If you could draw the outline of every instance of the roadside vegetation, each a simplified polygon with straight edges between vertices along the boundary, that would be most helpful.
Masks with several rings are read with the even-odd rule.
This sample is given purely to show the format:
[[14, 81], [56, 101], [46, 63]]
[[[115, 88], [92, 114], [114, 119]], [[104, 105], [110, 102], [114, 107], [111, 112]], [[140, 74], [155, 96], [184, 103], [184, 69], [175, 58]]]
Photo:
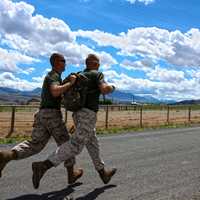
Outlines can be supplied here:
[[[139, 128], [141, 127], [132, 127], [116, 128], [112, 128], [104, 129], [106, 128], [97, 129], [97, 135], [104, 136], [108, 135], [121, 134], [129, 133], [140, 132], [145, 131], [156, 130], [170, 128], [183, 128], [196, 126], [196, 124], [190, 124], [184, 123], [186, 124], [174, 124], [164, 125], [149, 127]], [[0, 144], [13, 144], [21, 142], [25, 140], [27, 140], [31, 139], [31, 136], [23, 135], [18, 135], [8, 138], [0, 138]]]

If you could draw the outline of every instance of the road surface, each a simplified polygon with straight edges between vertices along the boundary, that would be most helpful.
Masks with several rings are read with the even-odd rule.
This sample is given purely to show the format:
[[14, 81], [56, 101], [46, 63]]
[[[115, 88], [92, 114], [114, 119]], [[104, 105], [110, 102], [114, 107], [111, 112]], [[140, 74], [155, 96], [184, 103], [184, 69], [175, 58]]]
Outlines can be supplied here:
[[[65, 199], [82, 200], [200, 200], [200, 127], [176, 129], [167, 129], [155, 131], [142, 132], [99, 137], [102, 152], [102, 156], [108, 167], [114, 166], [118, 168], [117, 173], [108, 185], [104, 185], [99, 178], [85, 149], [77, 158], [77, 166], [84, 167], [84, 175], [77, 184], [72, 187], [68, 187], [67, 182], [66, 172], [63, 165], [51, 169], [45, 175], [38, 190], [34, 190], [32, 185], [31, 178], [32, 174], [31, 167], [31, 163], [38, 160], [45, 159], [49, 153], [55, 149], [55, 144], [53, 140], [49, 142], [48, 146], [39, 154], [27, 159], [16, 161], [9, 163], [3, 172], [3, 176], [0, 180], [0, 200], [61, 200]], [[7, 149], [12, 147], [12, 145], [0, 145], [0, 149]]]

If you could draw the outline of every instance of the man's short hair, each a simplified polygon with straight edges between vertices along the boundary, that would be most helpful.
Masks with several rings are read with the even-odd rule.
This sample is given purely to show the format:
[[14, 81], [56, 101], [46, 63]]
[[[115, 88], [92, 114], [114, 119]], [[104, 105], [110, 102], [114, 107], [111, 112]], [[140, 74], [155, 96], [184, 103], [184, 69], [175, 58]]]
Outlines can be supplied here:
[[55, 61], [57, 58], [61, 58], [64, 56], [58, 53], [53, 53], [50, 57], [50, 63], [53, 68], [54, 66]]
[[95, 63], [98, 63], [99, 65], [99, 58], [94, 54], [89, 54], [86, 59], [85, 64], [86, 62], [86, 66], [89, 66]]

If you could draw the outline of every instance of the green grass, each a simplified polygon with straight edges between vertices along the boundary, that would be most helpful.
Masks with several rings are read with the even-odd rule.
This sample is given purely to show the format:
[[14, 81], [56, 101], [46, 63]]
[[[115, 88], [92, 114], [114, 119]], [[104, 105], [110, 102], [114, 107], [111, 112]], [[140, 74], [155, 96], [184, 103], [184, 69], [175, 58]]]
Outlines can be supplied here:
[[171, 128], [179, 128], [192, 127], [196, 124], [190, 124], [187, 123], [183, 124], [175, 124], [163, 125], [147, 127], [130, 127], [118, 128], [98, 129], [97, 130], [97, 134], [100, 135], [117, 134], [121, 133], [136, 132], [144, 131], [155, 130]]
[[[144, 127], [143, 128], [137, 127], [132, 127], [116, 128], [112, 128], [104, 129], [106, 128], [97, 129], [97, 135], [105, 135], [122, 134], [130, 132], [137, 132], [146, 131], [155, 130], [171, 128], [179, 128], [192, 127], [196, 125], [197, 124], [190, 124], [187, 123], [183, 124], [176, 124], [162, 125], [158, 126]], [[25, 140], [31, 139], [31, 137], [30, 136], [22, 135], [18, 135], [8, 138], [0, 138], [0, 144], [13, 144], [24, 141]]]
[[31, 138], [30, 136], [20, 135], [16, 135], [18, 136], [9, 137], [11, 138], [0, 138], [0, 144], [12, 144], [17, 143], [22, 141], [27, 140]]

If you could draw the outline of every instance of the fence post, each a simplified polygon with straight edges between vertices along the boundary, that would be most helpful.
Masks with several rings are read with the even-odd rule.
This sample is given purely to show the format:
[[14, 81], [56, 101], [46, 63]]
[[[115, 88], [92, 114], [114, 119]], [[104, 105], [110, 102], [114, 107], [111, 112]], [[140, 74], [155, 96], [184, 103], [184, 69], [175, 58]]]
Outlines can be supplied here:
[[167, 109], [167, 123], [169, 126], [169, 116], [170, 108], [168, 104]]
[[142, 117], [143, 112], [142, 105], [140, 108], [140, 126], [142, 129], [143, 123], [142, 124], [142, 119], [143, 115]]
[[65, 124], [67, 124], [68, 113], [66, 109], [65, 112]]
[[191, 120], [191, 107], [189, 107], [188, 112], [188, 121], [190, 124]]
[[10, 130], [8, 134], [7, 133], [6, 138], [9, 138], [12, 134], [14, 130], [15, 116], [15, 106], [13, 106], [12, 109], [11, 119]]
[[106, 130], [108, 127], [108, 108], [109, 108], [107, 104], [106, 106], [106, 113], [105, 124]]

